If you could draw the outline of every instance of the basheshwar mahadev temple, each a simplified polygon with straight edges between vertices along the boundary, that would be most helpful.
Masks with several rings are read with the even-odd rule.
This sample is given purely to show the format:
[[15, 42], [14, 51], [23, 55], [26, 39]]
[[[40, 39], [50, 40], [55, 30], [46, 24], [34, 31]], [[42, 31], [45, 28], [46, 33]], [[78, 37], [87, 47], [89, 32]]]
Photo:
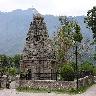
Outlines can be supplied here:
[[53, 73], [56, 73], [56, 67], [55, 58], [54, 51], [52, 47], [52, 45], [49, 39], [47, 27], [45, 22], [44, 21], [44, 17], [40, 14], [38, 13], [33, 16], [33, 20], [30, 24], [30, 26], [27, 34], [26, 41], [22, 55], [22, 58], [20, 66], [22, 72], [28, 73], [27, 72], [29, 69], [31, 74], [31, 79], [34, 80], [52, 80], [56, 79], [56, 74]]

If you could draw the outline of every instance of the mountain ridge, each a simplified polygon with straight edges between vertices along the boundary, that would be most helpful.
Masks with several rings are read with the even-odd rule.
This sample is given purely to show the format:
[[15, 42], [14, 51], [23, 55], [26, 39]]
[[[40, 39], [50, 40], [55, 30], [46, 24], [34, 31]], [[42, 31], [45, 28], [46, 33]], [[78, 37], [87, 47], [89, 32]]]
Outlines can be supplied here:
[[[0, 49], [0, 54], [2, 54], [13, 55], [18, 53], [22, 53], [23, 48], [25, 43], [26, 35], [27, 34], [30, 23], [32, 20], [33, 14], [35, 14], [39, 12], [34, 8], [30, 8], [26, 10], [22, 10], [20, 9], [14, 10], [11, 12], [0, 12], [0, 46], [1, 44]], [[57, 27], [60, 25], [59, 21], [58, 16], [48, 15], [44, 15], [44, 19], [47, 25], [49, 36], [52, 36], [53, 33], [57, 31]], [[91, 32], [89, 32], [90, 30], [86, 28], [86, 24], [84, 24], [83, 19], [84, 21], [84, 16], [76, 16], [78, 17], [74, 17], [78, 22], [78, 23], [81, 27], [82, 34], [87, 37], [90, 38], [92, 38], [92, 36]]]

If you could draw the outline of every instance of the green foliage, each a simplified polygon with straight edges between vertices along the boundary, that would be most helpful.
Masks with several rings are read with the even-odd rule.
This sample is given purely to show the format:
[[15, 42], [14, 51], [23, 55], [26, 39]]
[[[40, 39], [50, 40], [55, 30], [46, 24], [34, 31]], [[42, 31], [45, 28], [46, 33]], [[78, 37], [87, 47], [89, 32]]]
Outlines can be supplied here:
[[96, 59], [96, 54], [95, 52], [93, 59], [94, 58], [95, 61]]
[[8, 68], [7, 67], [3, 67], [1, 70], [1, 73], [6, 74], [8, 70], [7, 71]]
[[53, 42], [56, 42], [54, 43], [56, 56], [57, 61], [61, 64], [66, 63], [71, 60], [68, 59], [70, 58], [69, 57], [71, 58], [72, 57], [68, 55], [70, 55], [70, 52], [73, 47], [76, 43], [77, 42], [81, 42], [81, 41], [83, 38], [82, 34], [80, 32], [80, 27], [71, 17], [69, 20], [69, 18], [65, 16], [61, 16], [60, 15], [59, 20], [61, 24], [61, 27], [59, 29], [57, 33], [57, 35], [54, 40]]
[[76, 63], [72, 62], [70, 62], [69, 65], [73, 67], [72, 68], [74, 69], [74, 73], [76, 70]]
[[73, 94], [77, 94], [80, 93], [78, 94], [84, 93], [87, 89], [93, 85], [93, 82], [92, 84], [84, 86], [79, 87], [78, 89], [72, 88], [69, 90], [69, 93]]
[[9, 66], [8, 63], [8, 59], [6, 55], [0, 55], [0, 60], [2, 65], [0, 66], [5, 67]]
[[95, 75], [96, 77], [96, 66], [94, 66], [93, 71], [93, 75]]
[[17, 54], [13, 57], [13, 61], [14, 63], [16, 68], [19, 68], [20, 67], [20, 63], [21, 55]]
[[69, 51], [69, 50], [73, 45], [73, 40], [74, 42], [73, 37], [73, 33], [74, 23], [75, 25], [74, 21], [70, 20], [65, 16], [61, 16], [60, 15], [59, 20], [61, 24], [61, 27], [59, 29], [57, 33], [57, 35], [54, 40], [53, 42], [56, 42], [54, 43], [57, 60], [61, 63], [63, 63], [67, 61], [66, 57]]
[[60, 69], [60, 75], [62, 80], [67, 81], [73, 81], [74, 79], [74, 70], [72, 66], [68, 64], [64, 64]]
[[81, 65], [81, 66], [80, 70], [83, 71], [93, 73], [93, 64], [87, 61], [85, 62]]
[[11, 72], [14, 76], [15, 74], [15, 70], [18, 74], [20, 72], [19, 68], [20, 70], [20, 61], [21, 55], [17, 54], [14, 56], [0, 55], [0, 63], [1, 69], [0, 67], [1, 73], [5, 74], [9, 74]]
[[16, 74], [16, 68], [15, 67], [12, 67], [8, 68], [8, 71], [9, 75], [15, 76]]
[[80, 26], [76, 24], [74, 30], [75, 28], [75, 33], [73, 35], [74, 41], [79, 42], [81, 42], [83, 38], [81, 33], [80, 32]]
[[17, 91], [24, 92], [36, 92], [34, 93], [42, 92], [46, 92], [50, 91], [46, 88], [38, 88], [26, 87], [20, 87], [16, 88]]
[[87, 12], [87, 16], [85, 18], [85, 22], [88, 26], [89, 27], [90, 27], [93, 33], [93, 38], [95, 38], [96, 40], [96, 7], [95, 5], [92, 9]]

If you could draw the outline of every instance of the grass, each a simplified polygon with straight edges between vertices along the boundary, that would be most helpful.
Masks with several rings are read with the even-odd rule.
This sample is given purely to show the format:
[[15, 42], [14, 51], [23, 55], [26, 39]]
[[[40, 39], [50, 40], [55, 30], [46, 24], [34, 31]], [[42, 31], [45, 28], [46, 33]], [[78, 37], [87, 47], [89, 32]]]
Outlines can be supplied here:
[[39, 88], [26, 87], [18, 87], [16, 90], [20, 92], [32, 92], [37, 93], [40, 92], [38, 93], [43, 92], [48, 92], [48, 90], [47, 89]]
[[72, 94], [79, 94], [83, 93], [94, 84], [92, 82], [92, 84], [84, 86], [81, 87], [77, 89], [71, 88], [72, 89], [68, 91]]

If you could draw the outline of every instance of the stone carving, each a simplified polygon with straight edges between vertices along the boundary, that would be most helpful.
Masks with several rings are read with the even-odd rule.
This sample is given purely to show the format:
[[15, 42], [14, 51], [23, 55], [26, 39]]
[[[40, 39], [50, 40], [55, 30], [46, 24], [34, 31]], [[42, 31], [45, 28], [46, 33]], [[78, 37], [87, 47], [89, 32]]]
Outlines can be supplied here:
[[[21, 69], [23, 72], [27, 72], [27, 70], [31, 69], [32, 75], [32, 79], [36, 79], [35, 80], [43, 78], [44, 79], [52, 79], [52, 78], [54, 79], [55, 77], [52, 77], [51, 73], [52, 73], [56, 72], [56, 66], [54, 62], [55, 62], [54, 58], [53, 54], [54, 55], [53, 49], [50, 42], [47, 29], [46, 24], [44, 21], [44, 19], [42, 15], [41, 14], [37, 14], [33, 16], [33, 22], [31, 22], [29, 30], [27, 34], [26, 40], [26, 44], [24, 48], [21, 62]], [[50, 76], [46, 76], [49, 78], [47, 78], [43, 76], [45, 74], [38, 74], [39, 73], [49, 73], [51, 74], [47, 74]], [[38, 73], [36, 74], [34, 73]]]

